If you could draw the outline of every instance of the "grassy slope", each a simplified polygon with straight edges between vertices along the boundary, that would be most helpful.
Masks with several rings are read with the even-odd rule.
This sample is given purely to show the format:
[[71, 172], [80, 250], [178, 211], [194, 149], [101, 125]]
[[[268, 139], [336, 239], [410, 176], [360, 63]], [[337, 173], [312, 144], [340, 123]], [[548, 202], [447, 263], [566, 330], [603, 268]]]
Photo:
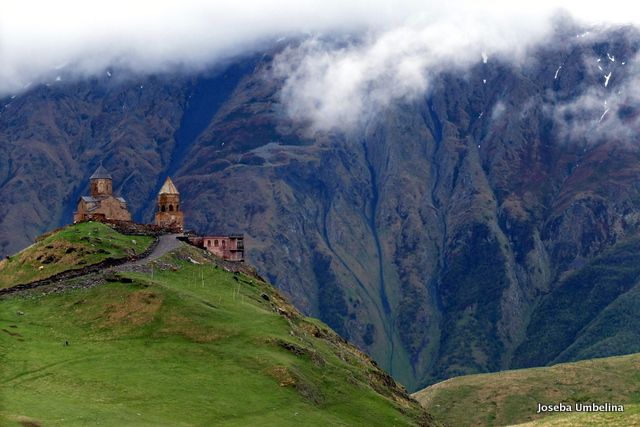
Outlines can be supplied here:
[[[152, 277], [144, 273], [127, 273], [134, 283], [116, 283], [44, 296], [12, 297], [0, 301], [0, 422], [17, 424], [21, 421], [33, 421], [43, 425], [154, 425], [410, 425], [424, 419], [424, 411], [414, 402], [402, 398], [363, 354], [341, 340], [321, 322], [302, 317], [268, 285], [242, 275], [236, 276], [208, 264], [199, 251], [189, 247], [186, 254], [165, 259], [165, 270], [155, 269]], [[187, 255], [200, 261], [199, 265], [186, 261]], [[288, 314], [278, 314], [276, 306]]]
[[640, 426], [640, 405], [635, 404], [631, 405], [625, 405], [625, 409], [624, 414], [616, 413], [576, 413], [551, 416], [527, 423], [519, 424], [518, 427], [600, 427], [604, 426], [611, 427], [627, 427]]
[[78, 268], [97, 263], [109, 258], [121, 258], [131, 254], [143, 252], [149, 245], [154, 238], [146, 236], [126, 236], [101, 223], [93, 222], [86, 222], [67, 227], [48, 236], [15, 255], [4, 260], [0, 261], [0, 289], [45, 278], [66, 270]]
[[[550, 367], [507, 371], [491, 374], [474, 375], [455, 378], [430, 386], [414, 395], [433, 416], [436, 420], [452, 426], [481, 425], [506, 425], [526, 422], [536, 418], [537, 403], [608, 402], [618, 404], [640, 404], [640, 354], [591, 360], [557, 365]], [[637, 406], [630, 406], [628, 410], [621, 414], [573, 414], [569, 416], [586, 420], [591, 416], [595, 419], [616, 419], [620, 424], [627, 425], [634, 420], [638, 421]], [[542, 425], [565, 415], [544, 416]]]

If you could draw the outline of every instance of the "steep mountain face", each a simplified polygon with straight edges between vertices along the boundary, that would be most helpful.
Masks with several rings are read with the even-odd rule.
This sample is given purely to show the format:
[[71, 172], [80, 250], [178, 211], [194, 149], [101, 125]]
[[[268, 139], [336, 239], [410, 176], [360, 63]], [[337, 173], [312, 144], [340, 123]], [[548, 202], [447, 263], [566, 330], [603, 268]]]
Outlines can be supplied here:
[[[640, 324], [628, 316], [638, 307], [635, 240], [640, 222], [640, 149], [637, 143], [637, 106], [630, 92], [640, 35], [625, 28], [593, 39], [558, 34], [551, 47], [541, 48], [520, 66], [492, 58], [468, 71], [440, 74], [427, 96], [394, 104], [357, 134], [335, 131], [310, 133], [305, 125], [288, 120], [277, 95], [282, 82], [270, 76], [271, 55], [245, 59], [223, 70], [195, 76], [123, 77], [72, 83], [51, 83], [4, 101], [0, 119], [0, 192], [6, 211], [0, 222], [0, 251], [7, 254], [23, 246], [41, 230], [70, 221], [76, 198], [86, 189], [87, 177], [102, 158], [138, 220], [151, 221], [154, 194], [166, 174], [170, 172], [182, 195], [188, 226], [201, 232], [242, 231], [247, 235], [248, 257], [306, 313], [320, 317], [342, 335], [359, 345], [410, 389], [451, 376], [638, 350]], [[605, 338], [612, 333], [610, 319], [615, 319], [615, 344]]]

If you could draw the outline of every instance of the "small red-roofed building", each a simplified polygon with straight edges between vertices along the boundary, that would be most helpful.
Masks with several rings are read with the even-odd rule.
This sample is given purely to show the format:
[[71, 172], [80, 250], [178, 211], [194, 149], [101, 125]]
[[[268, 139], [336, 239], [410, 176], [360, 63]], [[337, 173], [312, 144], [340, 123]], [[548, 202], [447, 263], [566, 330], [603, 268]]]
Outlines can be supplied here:
[[220, 258], [229, 261], [241, 262], [244, 261], [244, 236], [241, 234], [232, 234], [228, 235], [219, 235], [199, 236], [190, 238], [191, 243], [207, 250]]

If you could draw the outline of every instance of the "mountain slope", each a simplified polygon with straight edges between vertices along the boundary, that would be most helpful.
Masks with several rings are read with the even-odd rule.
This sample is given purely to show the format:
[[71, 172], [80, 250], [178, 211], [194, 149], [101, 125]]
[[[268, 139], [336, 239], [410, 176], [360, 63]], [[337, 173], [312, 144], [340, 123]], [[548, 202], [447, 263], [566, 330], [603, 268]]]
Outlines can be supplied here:
[[185, 246], [146, 266], [118, 267], [129, 272], [104, 272], [0, 299], [0, 343], [2, 358], [0, 378], [0, 421], [10, 425], [204, 425], [360, 425], [431, 425], [423, 410], [365, 355], [341, 339], [322, 323], [302, 316], [270, 286], [253, 277], [226, 271], [209, 255], [193, 247]]
[[527, 338], [518, 348], [514, 358], [514, 365], [532, 366], [618, 354], [640, 351], [640, 323], [634, 314], [637, 309], [637, 295], [640, 288], [640, 237], [634, 237], [619, 243], [562, 280], [557, 287], [542, 297], [539, 305], [533, 313], [527, 332]]
[[[435, 420], [453, 426], [488, 425], [511, 425], [533, 420], [532, 425], [636, 425], [640, 418], [637, 410], [640, 405], [640, 354], [626, 356], [596, 359], [541, 368], [535, 368], [459, 377], [436, 384], [413, 394], [433, 416]], [[589, 403], [624, 405], [624, 412], [587, 414], [581, 413], [545, 413], [537, 414], [538, 404], [565, 404], [571, 406], [578, 402]]]
[[[114, 69], [111, 78], [45, 85], [3, 102], [0, 117], [0, 194], [8, 210], [0, 220], [0, 251], [7, 254], [25, 245], [40, 231], [65, 222], [92, 169], [102, 159], [139, 220], [151, 221], [155, 192], [168, 172], [181, 192], [188, 227], [204, 232], [245, 232], [248, 258], [305, 313], [318, 317], [369, 354], [410, 389], [458, 375], [637, 351], [623, 318], [638, 308], [631, 275], [612, 276], [607, 297], [593, 304], [583, 297], [600, 292], [597, 277], [586, 272], [578, 294], [564, 294], [582, 302], [563, 306], [576, 333], [554, 342], [554, 323], [544, 316], [564, 310], [551, 302], [565, 285], [579, 287], [568, 278], [616, 246], [635, 238], [640, 230], [640, 147], [636, 142], [639, 126], [633, 66], [640, 44], [637, 30], [624, 28], [577, 39], [572, 29], [557, 32], [550, 44], [537, 48], [523, 64], [495, 57], [463, 74], [454, 70], [436, 76], [426, 96], [392, 103], [384, 113], [373, 118], [354, 134], [337, 130], [312, 132], [304, 124], [290, 121], [278, 95], [283, 82], [272, 77], [274, 51], [199, 75], [128, 76]], [[608, 318], [620, 321], [615, 346], [601, 342]], [[554, 350], [537, 355], [534, 342]], [[603, 115], [605, 101], [620, 107]]]

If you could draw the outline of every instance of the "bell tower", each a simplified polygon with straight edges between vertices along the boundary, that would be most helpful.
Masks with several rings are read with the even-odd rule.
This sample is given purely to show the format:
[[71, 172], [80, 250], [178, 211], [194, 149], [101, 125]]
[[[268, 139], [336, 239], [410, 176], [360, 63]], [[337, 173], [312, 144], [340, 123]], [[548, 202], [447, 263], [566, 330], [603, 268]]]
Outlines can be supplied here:
[[173, 229], [182, 232], [184, 228], [184, 217], [183, 213], [180, 209], [180, 194], [175, 186], [169, 177], [167, 177], [158, 194], [157, 203], [157, 208], [155, 216], [155, 223], [159, 226]]

